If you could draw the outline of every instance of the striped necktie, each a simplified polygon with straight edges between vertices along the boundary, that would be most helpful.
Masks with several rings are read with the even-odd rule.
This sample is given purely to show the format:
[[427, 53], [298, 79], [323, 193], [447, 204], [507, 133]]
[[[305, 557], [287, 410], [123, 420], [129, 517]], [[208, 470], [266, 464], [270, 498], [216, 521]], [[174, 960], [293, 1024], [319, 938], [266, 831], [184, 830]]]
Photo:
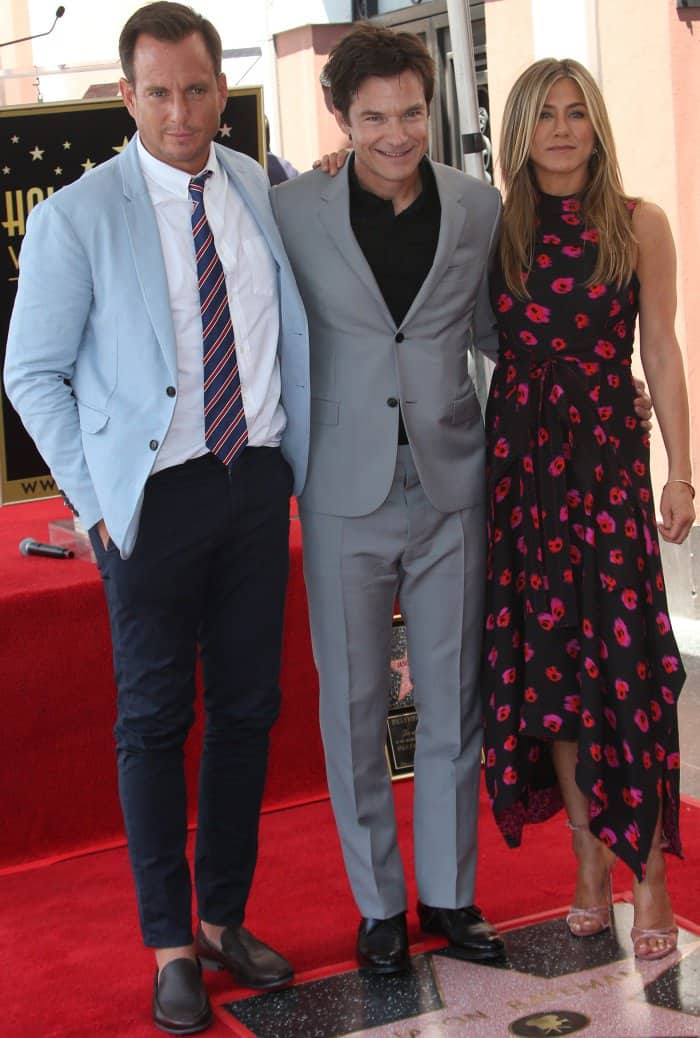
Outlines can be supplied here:
[[225, 277], [206, 215], [203, 198], [205, 182], [213, 173], [206, 171], [190, 180], [189, 191], [193, 204], [191, 219], [197, 268], [203, 335], [204, 397], [205, 442], [210, 451], [226, 465], [230, 465], [246, 447], [248, 436], [235, 348], [235, 340], [227, 296]]

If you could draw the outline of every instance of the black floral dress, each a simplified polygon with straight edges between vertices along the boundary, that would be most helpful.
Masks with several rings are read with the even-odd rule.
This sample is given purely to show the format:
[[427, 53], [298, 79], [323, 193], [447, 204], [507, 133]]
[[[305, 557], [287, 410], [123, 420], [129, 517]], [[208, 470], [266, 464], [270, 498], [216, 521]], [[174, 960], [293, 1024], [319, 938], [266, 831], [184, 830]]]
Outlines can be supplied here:
[[553, 738], [578, 743], [577, 784], [591, 800], [591, 829], [642, 878], [661, 802], [667, 848], [680, 856], [677, 702], [685, 674], [669, 620], [660, 559], [649, 470], [648, 438], [634, 413], [631, 363], [639, 286], [636, 278], [619, 290], [607, 284], [587, 284], [595, 265], [597, 232], [583, 225], [578, 198], [541, 196], [534, 266], [526, 281], [530, 299], [514, 298], [498, 270], [492, 281], [493, 302], [500, 326], [500, 354], [491, 387], [486, 419], [489, 463], [489, 554], [483, 680], [485, 700], [486, 780], [496, 820], [510, 846], [519, 845], [524, 823], [545, 820], [563, 805], [550, 757]]

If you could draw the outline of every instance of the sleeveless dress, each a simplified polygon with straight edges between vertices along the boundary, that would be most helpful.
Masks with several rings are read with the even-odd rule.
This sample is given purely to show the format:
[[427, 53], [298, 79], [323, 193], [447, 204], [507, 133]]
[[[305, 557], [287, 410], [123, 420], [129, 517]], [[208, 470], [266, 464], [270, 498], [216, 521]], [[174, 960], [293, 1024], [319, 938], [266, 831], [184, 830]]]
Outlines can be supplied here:
[[486, 783], [497, 823], [510, 846], [520, 845], [524, 822], [544, 821], [563, 806], [552, 763], [551, 740], [572, 740], [578, 744], [576, 783], [591, 800], [591, 830], [642, 878], [661, 803], [666, 848], [680, 856], [677, 700], [685, 675], [668, 616], [649, 470], [649, 441], [634, 412], [631, 360], [640, 286], [635, 275], [625, 287], [587, 283], [595, 266], [598, 233], [583, 224], [579, 199], [541, 195], [534, 265], [526, 281], [530, 299], [520, 300], [511, 294], [499, 269], [492, 278], [492, 297], [500, 332], [499, 359], [493, 376], [486, 416], [489, 466], [489, 542], [484, 661]]

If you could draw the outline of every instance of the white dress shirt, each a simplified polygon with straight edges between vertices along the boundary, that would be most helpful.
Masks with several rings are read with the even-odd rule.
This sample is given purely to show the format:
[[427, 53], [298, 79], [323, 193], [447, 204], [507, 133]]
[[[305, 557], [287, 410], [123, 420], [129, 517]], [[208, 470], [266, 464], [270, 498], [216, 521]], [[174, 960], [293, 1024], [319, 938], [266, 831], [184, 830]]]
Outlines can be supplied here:
[[[204, 188], [204, 206], [225, 275], [229, 305], [234, 331], [243, 402], [250, 446], [278, 446], [287, 421], [280, 400], [280, 376], [277, 349], [279, 329], [279, 305], [276, 264], [254, 218], [219, 163], [213, 145], [205, 169], [213, 171]], [[172, 421], [157, 456], [153, 472], [178, 464], [207, 453], [204, 434], [202, 331], [199, 291], [191, 222], [192, 204], [188, 191], [191, 175], [158, 160], [147, 151], [138, 139], [139, 158], [156, 216], [167, 279], [176, 342], [178, 378], [176, 403]]]

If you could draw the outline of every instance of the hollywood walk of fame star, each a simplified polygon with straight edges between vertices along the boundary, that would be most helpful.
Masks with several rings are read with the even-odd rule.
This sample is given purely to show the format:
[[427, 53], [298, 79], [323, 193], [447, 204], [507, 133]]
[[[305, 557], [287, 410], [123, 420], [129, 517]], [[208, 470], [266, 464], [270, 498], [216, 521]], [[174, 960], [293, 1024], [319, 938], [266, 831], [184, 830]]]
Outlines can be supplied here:
[[41, 149], [36, 145], [29, 153], [32, 157], [32, 161], [43, 160], [44, 150], [46, 149]]

